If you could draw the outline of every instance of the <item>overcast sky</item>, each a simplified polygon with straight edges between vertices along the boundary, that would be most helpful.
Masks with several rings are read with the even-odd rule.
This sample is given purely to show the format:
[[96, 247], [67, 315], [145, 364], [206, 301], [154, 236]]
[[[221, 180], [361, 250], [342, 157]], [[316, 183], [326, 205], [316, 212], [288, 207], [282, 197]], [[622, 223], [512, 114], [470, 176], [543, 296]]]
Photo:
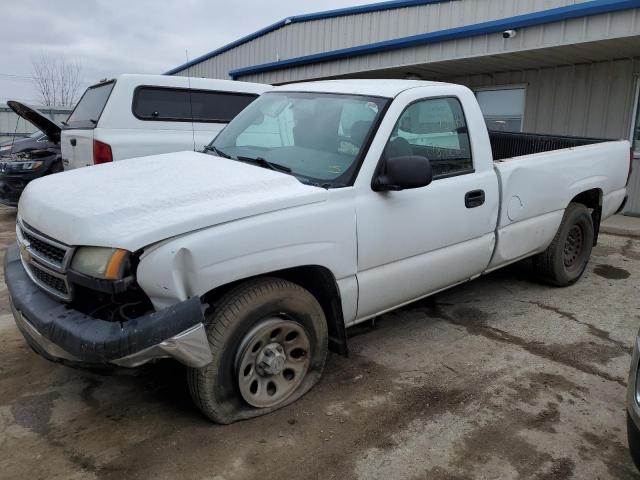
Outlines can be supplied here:
[[2, 7], [2, 25], [0, 35], [0, 101], [11, 99], [37, 103], [38, 96], [32, 81], [32, 60], [41, 56], [61, 58], [82, 63], [83, 88], [99, 79], [123, 73], [160, 73], [185, 62], [185, 48], [192, 59], [288, 16], [368, 3], [368, 0], [334, 0], [312, 1], [277, 0], [9, 0], [4, 0]]

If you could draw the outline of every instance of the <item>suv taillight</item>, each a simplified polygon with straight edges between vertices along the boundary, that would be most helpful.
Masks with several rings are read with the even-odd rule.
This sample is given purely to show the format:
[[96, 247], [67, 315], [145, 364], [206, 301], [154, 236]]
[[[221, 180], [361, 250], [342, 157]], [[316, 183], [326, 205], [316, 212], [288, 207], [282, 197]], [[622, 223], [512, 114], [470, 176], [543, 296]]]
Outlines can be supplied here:
[[93, 159], [94, 165], [106, 163], [113, 161], [112, 151], [110, 145], [96, 140], [93, 140]]

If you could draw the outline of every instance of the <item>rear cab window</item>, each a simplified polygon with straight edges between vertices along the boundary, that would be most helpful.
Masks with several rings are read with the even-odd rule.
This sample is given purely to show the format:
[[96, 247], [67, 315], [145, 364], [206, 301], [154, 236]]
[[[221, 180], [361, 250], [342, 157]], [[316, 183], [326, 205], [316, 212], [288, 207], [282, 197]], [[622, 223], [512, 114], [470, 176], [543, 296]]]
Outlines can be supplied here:
[[148, 121], [173, 121], [227, 123], [259, 96], [255, 94], [184, 89], [176, 88], [145, 86], [136, 87], [132, 107], [133, 114], [137, 119]]
[[115, 80], [89, 87], [85, 92], [67, 120], [66, 125], [67, 128], [78, 128], [82, 129], [95, 128], [98, 122], [115, 84]]

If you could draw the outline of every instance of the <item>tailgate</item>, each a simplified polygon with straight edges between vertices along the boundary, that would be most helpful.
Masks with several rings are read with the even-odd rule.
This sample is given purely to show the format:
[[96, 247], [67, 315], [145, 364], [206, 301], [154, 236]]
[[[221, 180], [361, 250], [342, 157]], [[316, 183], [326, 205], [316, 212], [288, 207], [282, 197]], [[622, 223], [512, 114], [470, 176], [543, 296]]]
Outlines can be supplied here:
[[61, 137], [61, 150], [63, 166], [65, 170], [69, 170], [87, 166], [93, 165], [93, 147], [94, 129], [71, 129], [69, 130], [63, 130]]

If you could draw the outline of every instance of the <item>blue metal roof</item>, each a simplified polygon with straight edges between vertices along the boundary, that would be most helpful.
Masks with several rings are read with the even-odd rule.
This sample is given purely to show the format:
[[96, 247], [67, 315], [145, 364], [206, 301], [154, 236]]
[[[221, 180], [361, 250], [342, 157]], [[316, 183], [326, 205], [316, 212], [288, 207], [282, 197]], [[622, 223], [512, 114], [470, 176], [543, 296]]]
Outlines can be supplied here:
[[402, 8], [422, 5], [448, 2], [449, 0], [392, 0], [383, 2], [319, 12], [288, 17], [228, 44], [165, 72], [166, 75], [171, 75], [211, 58], [280, 28], [291, 23], [296, 23], [315, 20], [380, 11]]
[[[257, 73], [356, 56], [458, 39], [532, 26], [557, 22], [570, 19], [636, 8], [640, 8], [640, 0], [595, 0], [587, 2], [486, 22], [390, 40], [324, 52], [246, 67], [235, 69], [228, 73], [234, 80], [238, 76]], [[385, 2], [385, 4], [396, 3], [411, 3], [409, 2]]]

